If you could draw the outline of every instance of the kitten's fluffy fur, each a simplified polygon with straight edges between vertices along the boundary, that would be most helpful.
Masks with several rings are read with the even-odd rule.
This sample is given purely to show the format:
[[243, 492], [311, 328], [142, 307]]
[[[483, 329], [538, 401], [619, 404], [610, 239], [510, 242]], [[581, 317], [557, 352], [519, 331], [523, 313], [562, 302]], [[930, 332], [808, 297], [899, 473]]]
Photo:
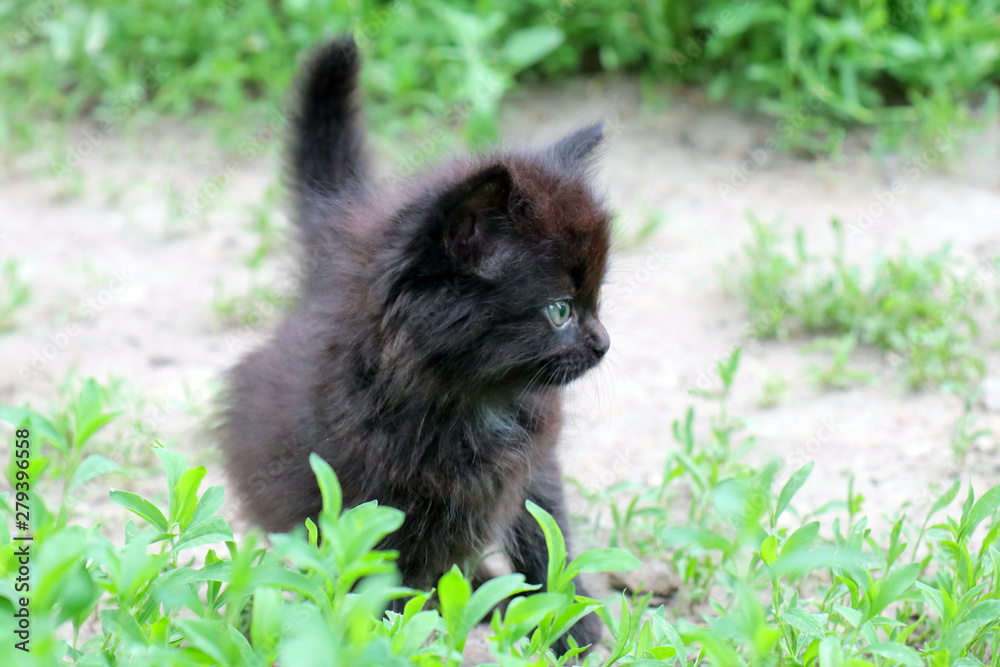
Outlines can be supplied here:
[[[504, 152], [448, 164], [393, 192], [383, 192], [369, 176], [357, 99], [358, 55], [352, 38], [342, 38], [321, 49], [304, 72], [291, 158], [304, 270], [301, 296], [270, 341], [231, 370], [222, 437], [229, 468], [251, 518], [269, 531], [285, 531], [318, 514], [322, 501], [307, 457], [314, 451], [330, 463], [340, 478], [346, 507], [373, 500], [405, 511], [405, 524], [379, 546], [397, 550], [404, 585], [427, 589], [454, 563], [465, 564], [495, 540], [504, 544], [515, 568], [533, 584], [546, 581], [547, 556], [543, 534], [524, 506], [529, 498], [550, 512], [568, 534], [555, 446], [560, 427], [560, 386], [584, 373], [602, 358], [610, 342], [595, 313], [609, 245], [609, 216], [587, 182], [588, 159], [601, 139], [600, 126], [589, 127], [540, 152]], [[581, 645], [597, 641], [601, 625], [592, 614], [570, 631]], [[571, 303], [572, 317], [561, 328], [551, 324], [545, 308], [559, 299]]]

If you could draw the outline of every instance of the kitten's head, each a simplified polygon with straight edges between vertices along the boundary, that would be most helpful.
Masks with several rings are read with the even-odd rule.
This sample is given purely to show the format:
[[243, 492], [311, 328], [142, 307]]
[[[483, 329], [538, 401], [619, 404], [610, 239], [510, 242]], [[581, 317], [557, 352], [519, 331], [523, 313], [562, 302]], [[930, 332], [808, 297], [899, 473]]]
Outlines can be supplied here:
[[457, 390], [478, 392], [506, 388], [520, 391], [529, 386], [561, 385], [577, 378], [600, 362], [611, 342], [598, 317], [598, 300], [609, 249], [610, 215], [592, 191], [587, 178], [588, 162], [602, 137], [600, 124], [572, 134], [541, 154], [508, 154], [459, 168], [397, 214], [389, 233], [397, 250], [381, 281], [385, 311], [382, 320], [384, 364], [420, 365]]

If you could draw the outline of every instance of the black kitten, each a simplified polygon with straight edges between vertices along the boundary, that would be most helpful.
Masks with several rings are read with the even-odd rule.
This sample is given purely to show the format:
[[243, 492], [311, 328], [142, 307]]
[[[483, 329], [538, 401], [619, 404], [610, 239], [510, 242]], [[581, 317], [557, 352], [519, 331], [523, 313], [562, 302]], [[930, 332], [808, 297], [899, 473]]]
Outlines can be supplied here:
[[[358, 53], [351, 37], [325, 45], [305, 71], [292, 149], [293, 184], [298, 203], [297, 223], [305, 253], [301, 297], [270, 341], [231, 370], [222, 437], [229, 468], [252, 519], [269, 531], [287, 531], [321, 510], [321, 497], [307, 458], [314, 451], [330, 463], [340, 479], [346, 507], [372, 500], [405, 511], [405, 523], [379, 547], [398, 550], [403, 585], [429, 589], [450, 566], [477, 558], [491, 542], [502, 542], [515, 567], [530, 583], [545, 584], [548, 556], [542, 531], [524, 506], [529, 498], [553, 514], [565, 535], [569, 533], [555, 448], [561, 422], [560, 387], [591, 369], [609, 349], [609, 337], [597, 316], [598, 295], [609, 247], [609, 215], [587, 184], [588, 158], [601, 140], [600, 125], [585, 129], [540, 152], [498, 154], [455, 162], [423, 176], [397, 192], [382, 192], [369, 174], [357, 99]], [[590, 614], [570, 631], [581, 646], [600, 640], [600, 621]], [[565, 636], [555, 649], [566, 650]]]

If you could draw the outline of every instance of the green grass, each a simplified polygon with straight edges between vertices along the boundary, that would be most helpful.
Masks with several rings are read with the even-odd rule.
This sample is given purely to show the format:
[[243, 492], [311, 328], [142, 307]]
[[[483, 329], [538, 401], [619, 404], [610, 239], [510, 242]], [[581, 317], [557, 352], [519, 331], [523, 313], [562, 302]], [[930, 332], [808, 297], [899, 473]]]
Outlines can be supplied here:
[[779, 374], [765, 371], [763, 387], [757, 401], [758, 406], [766, 408], [777, 406], [782, 402], [788, 390], [788, 382]]
[[777, 228], [750, 217], [752, 236], [722, 274], [727, 289], [745, 304], [750, 320], [749, 333], [756, 338], [787, 337], [798, 334], [831, 337], [834, 341], [817, 344], [833, 351], [832, 365], [814, 370], [814, 376], [822, 385], [843, 386], [859, 380], [870, 381], [870, 376], [847, 367], [853, 348], [859, 343], [879, 349], [909, 387], [933, 386], [968, 393], [977, 388], [985, 369], [985, 345], [979, 338], [981, 312], [987, 307], [996, 309], [995, 299], [988, 299], [976, 269], [953, 257], [948, 247], [922, 256], [905, 247], [894, 255], [879, 256], [868, 269], [847, 261], [845, 229], [835, 220], [832, 226], [836, 241], [836, 251], [822, 256], [807, 252], [805, 234], [799, 229], [793, 240], [782, 237]]
[[850, 354], [856, 349], [857, 339], [855, 335], [848, 333], [839, 338], [821, 338], [808, 346], [811, 351], [827, 351], [830, 355], [830, 363], [826, 366], [812, 365], [809, 370], [809, 374], [816, 384], [824, 388], [846, 388], [862, 382], [872, 384], [877, 383], [877, 378], [872, 373], [849, 367]]
[[288, 295], [278, 288], [264, 284], [254, 270], [252, 284], [245, 293], [226, 292], [221, 283], [217, 283], [211, 307], [216, 323], [222, 328], [253, 327], [269, 322], [286, 307], [289, 301]]
[[625, 70], [639, 73], [654, 107], [660, 83], [702, 85], [710, 97], [777, 117], [775, 143], [815, 150], [835, 149], [848, 126], [875, 126], [889, 145], [914, 132], [927, 141], [970, 119], [970, 105], [995, 109], [1000, 71], [1000, 33], [996, 25], [997, 0], [874, 0], [866, 1], [692, 0], [639, 2], [524, 0], [408, 3], [367, 0], [253, 0], [167, 3], [112, 0], [33, 0], [0, 4], [0, 34], [9, 55], [0, 66], [0, 85], [6, 92], [0, 139], [36, 141], [40, 119], [93, 118], [104, 133], [134, 121], [150, 122], [147, 112], [188, 117], [210, 110], [217, 111], [223, 134], [238, 144], [250, 128], [280, 111], [300, 55], [326, 34], [354, 30], [368, 61], [364, 77], [373, 124], [386, 137], [408, 129], [438, 127], [428, 153], [440, 152], [455, 127], [474, 144], [496, 138], [498, 104], [503, 94], [531, 80], [563, 78], [581, 72]]
[[656, 208], [643, 212], [642, 217], [634, 222], [628, 221], [626, 215], [620, 210], [613, 213], [612, 234], [613, 243], [616, 247], [623, 250], [639, 246], [668, 224], [669, 220], [669, 214], [661, 208]]
[[[812, 464], [786, 472], [773, 463], [755, 468], [741, 458], [755, 442], [726, 407], [739, 362], [738, 350], [718, 366], [722, 387], [705, 393], [719, 406], [705, 431], [690, 410], [673, 426], [677, 447], [669, 453], [658, 485], [626, 485], [590, 496], [594, 514], [614, 517], [594, 534], [610, 538], [611, 546], [588, 550], [570, 560], [554, 520], [538, 507], [528, 506], [545, 533], [552, 564], [544, 590], [526, 585], [519, 574], [501, 576], [475, 591], [457, 566], [439, 580], [435, 593], [399, 589], [394, 553], [373, 551], [374, 544], [402, 523], [400, 511], [370, 503], [345, 510], [335, 474], [320, 458], [311, 459], [325, 502], [319, 521], [288, 535], [270, 535], [268, 548], [258, 532], [235, 535], [222, 514], [223, 488], [200, 486], [207, 472], [169, 449], [153, 448], [162, 468], [163, 492], [149, 498], [124, 490], [109, 491], [118, 511], [102, 529], [72, 493], [83, 484], [97, 485], [104, 474], [124, 472], [99, 455], [88, 453], [115, 417], [106, 390], [88, 380], [55, 421], [27, 408], [0, 408], [0, 419], [16, 426], [7, 476], [14, 491], [0, 496], [0, 614], [8, 640], [0, 644], [3, 664], [158, 665], [458, 665], [470, 631], [481, 620], [489, 623], [489, 647], [498, 665], [564, 665], [547, 648], [581, 614], [596, 613], [606, 625], [607, 658], [588, 655], [585, 665], [999, 665], [1000, 656], [1000, 486], [977, 497], [969, 487], [959, 513], [935, 519], [961, 492], [958, 480], [920, 516], [899, 516], [887, 536], [874, 536], [862, 511], [862, 500], [848, 484], [847, 497], [804, 516], [795, 510], [794, 497], [812, 472]], [[647, 597], [577, 597], [570, 582], [575, 573], [630, 569], [638, 557], [668, 561], [682, 579], [682, 599], [667, 607], [646, 608]], [[8, 626], [22, 598], [13, 588], [19, 565], [10, 530], [18, 502], [29, 504], [32, 524], [30, 595], [31, 653], [18, 652]], [[403, 614], [381, 614], [388, 599], [412, 595]], [[514, 599], [502, 612], [493, 606], [511, 595]]]

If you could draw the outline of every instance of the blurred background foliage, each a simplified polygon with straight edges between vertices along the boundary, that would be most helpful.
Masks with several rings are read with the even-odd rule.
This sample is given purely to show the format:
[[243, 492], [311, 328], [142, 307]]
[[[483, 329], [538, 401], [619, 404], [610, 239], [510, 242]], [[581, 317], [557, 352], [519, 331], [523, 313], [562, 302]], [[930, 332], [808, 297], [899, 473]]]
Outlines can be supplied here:
[[445, 121], [474, 143], [495, 138], [497, 107], [502, 94], [534, 80], [557, 80], [574, 74], [618, 70], [639, 74], [646, 96], [663, 95], [664, 85], [689, 84], [703, 87], [709, 98], [791, 121], [784, 138], [793, 147], [824, 151], [837, 145], [846, 127], [873, 125], [890, 145], [911, 132], [928, 140], [948, 126], [969, 121], [994, 107], [1000, 74], [1000, 0], [464, 0], [415, 2], [364, 0], [42, 0], [0, 1], [0, 89], [4, 100], [0, 129], [4, 143], [30, 143], [40, 119], [52, 119], [59, 125], [80, 117], [118, 123], [139, 108], [170, 116], [225, 117], [232, 126], [282, 107], [300, 56], [326, 35], [354, 30], [366, 56], [365, 84], [374, 128], [384, 136]]

